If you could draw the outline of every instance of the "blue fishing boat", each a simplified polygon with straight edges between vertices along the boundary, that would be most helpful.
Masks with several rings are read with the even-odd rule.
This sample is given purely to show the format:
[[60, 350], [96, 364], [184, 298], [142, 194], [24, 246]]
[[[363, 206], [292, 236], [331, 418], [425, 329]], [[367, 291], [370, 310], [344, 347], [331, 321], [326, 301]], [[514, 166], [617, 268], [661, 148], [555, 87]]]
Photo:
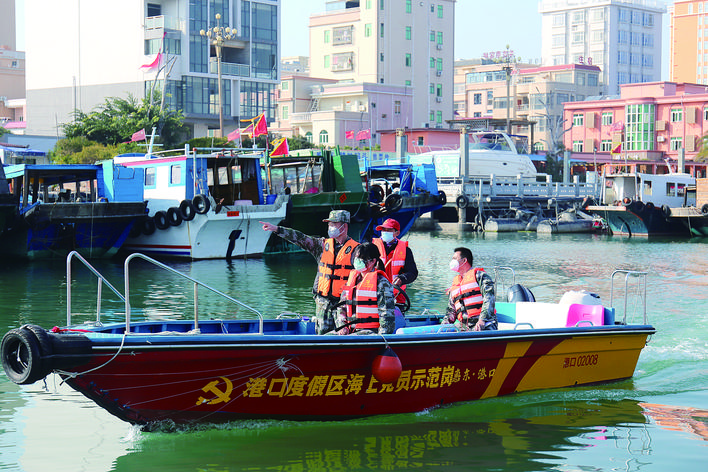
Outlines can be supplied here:
[[131, 187], [121, 184], [123, 200], [117, 201], [113, 198], [117, 175], [111, 163], [101, 165], [35, 165], [21, 164], [4, 167], [5, 183], [14, 200], [14, 216], [7, 219], [5, 231], [0, 234], [0, 255], [32, 259], [62, 257], [74, 250], [86, 257], [111, 257], [120, 249], [135, 221], [145, 214], [145, 205], [135, 185]]

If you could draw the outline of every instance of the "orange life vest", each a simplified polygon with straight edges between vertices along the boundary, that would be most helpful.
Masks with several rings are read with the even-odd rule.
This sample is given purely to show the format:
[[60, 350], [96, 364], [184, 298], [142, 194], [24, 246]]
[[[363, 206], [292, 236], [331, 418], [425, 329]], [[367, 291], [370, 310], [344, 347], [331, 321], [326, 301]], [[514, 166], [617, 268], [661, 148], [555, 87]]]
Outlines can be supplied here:
[[360, 330], [365, 329], [378, 330], [379, 326], [378, 300], [377, 297], [378, 275], [386, 277], [385, 273], [381, 271], [375, 271], [364, 274], [363, 278], [359, 284], [355, 283], [360, 272], [352, 269], [346, 284], [342, 290], [342, 297], [347, 301], [346, 306], [347, 321], [366, 320], [349, 326], [353, 330]]
[[[398, 240], [396, 246], [391, 253], [390, 258], [387, 255], [385, 243], [379, 238], [375, 238], [371, 240], [377, 247], [381, 255], [381, 259], [384, 264], [387, 279], [391, 282], [402, 270], [405, 264], [406, 254], [408, 245], [407, 241]], [[396, 298], [397, 302], [403, 303], [405, 299], [400, 293]], [[401, 285], [400, 289], [405, 291], [406, 287], [405, 285]]]
[[464, 314], [470, 319], [480, 316], [483, 301], [483, 297], [480, 287], [477, 282], [476, 275], [478, 271], [485, 272], [480, 268], [475, 268], [468, 271], [463, 275], [458, 274], [454, 279], [449, 291], [453, 301], [458, 320], [463, 321]]
[[318, 275], [317, 294], [324, 297], [330, 297], [339, 298], [349, 272], [353, 269], [351, 258], [351, 254], [353, 250], [359, 243], [352, 239], [348, 239], [335, 256], [334, 252], [335, 242], [334, 238], [327, 238], [324, 243], [324, 249], [319, 261], [318, 270]]

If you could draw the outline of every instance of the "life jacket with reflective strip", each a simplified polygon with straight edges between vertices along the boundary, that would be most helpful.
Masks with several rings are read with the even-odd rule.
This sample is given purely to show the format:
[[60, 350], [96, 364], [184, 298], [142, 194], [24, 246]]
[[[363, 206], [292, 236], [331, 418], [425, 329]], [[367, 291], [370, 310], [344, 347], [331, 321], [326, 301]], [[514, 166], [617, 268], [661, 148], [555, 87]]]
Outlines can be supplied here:
[[334, 238], [327, 238], [324, 243], [324, 249], [318, 265], [318, 275], [317, 294], [324, 297], [339, 298], [343, 287], [349, 273], [353, 268], [351, 260], [351, 255], [353, 250], [359, 243], [350, 238], [345, 242], [336, 255], [334, 252], [335, 242]]
[[378, 330], [379, 326], [378, 300], [377, 296], [378, 278], [379, 275], [386, 277], [385, 273], [381, 271], [375, 271], [364, 274], [363, 279], [357, 285], [356, 282], [359, 272], [353, 269], [350, 273], [348, 281], [342, 290], [342, 297], [346, 302], [346, 313], [348, 322], [357, 322], [349, 326], [354, 330], [360, 330], [365, 329]]
[[[377, 247], [381, 255], [381, 259], [384, 264], [387, 279], [391, 282], [402, 270], [405, 264], [406, 254], [408, 245], [408, 241], [397, 240], [396, 246], [391, 253], [389, 258], [386, 251], [386, 244], [379, 238], [375, 238], [371, 240]], [[397, 302], [403, 303], [405, 300], [404, 296], [399, 294], [396, 298]], [[405, 291], [406, 286], [401, 284], [400, 289]]]
[[481, 310], [483, 303], [483, 297], [480, 287], [477, 282], [476, 276], [477, 272], [484, 272], [483, 268], [475, 268], [468, 271], [463, 275], [458, 274], [454, 279], [449, 291], [453, 301], [458, 320], [462, 321], [465, 315], [470, 319], [477, 317], [481, 314]]

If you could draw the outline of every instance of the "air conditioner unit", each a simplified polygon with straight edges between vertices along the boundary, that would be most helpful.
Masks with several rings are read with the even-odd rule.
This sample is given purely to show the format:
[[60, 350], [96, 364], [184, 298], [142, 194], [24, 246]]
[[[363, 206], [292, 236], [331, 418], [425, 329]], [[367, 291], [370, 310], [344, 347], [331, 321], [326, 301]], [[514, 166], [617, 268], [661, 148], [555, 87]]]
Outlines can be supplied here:
[[443, 98], [441, 97], [436, 97], [436, 101], [437, 103], [441, 103], [443, 100]]
[[665, 137], [663, 136], [657, 136], [657, 142], [663, 142], [665, 141]]
[[441, 50], [443, 49], [443, 45], [441, 44], [437, 44], [437, 50]]
[[440, 77], [442, 76], [442, 72], [443, 71], [439, 70], [437, 71], [436, 72], [436, 76]]

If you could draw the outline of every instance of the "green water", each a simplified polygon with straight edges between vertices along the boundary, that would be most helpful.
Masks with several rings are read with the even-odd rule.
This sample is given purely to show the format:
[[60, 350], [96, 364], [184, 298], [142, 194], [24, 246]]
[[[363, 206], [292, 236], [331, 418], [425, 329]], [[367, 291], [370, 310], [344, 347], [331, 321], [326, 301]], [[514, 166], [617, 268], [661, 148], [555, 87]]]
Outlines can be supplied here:
[[[446, 300], [444, 293], [454, 274], [446, 267], [455, 246], [471, 246], [477, 265], [514, 267], [517, 280], [529, 287], [540, 301], [557, 301], [565, 291], [587, 289], [609, 300], [610, 274], [615, 267], [647, 271], [648, 317], [658, 332], [643, 351], [633, 379], [606, 385], [535, 392], [460, 404], [424, 412], [340, 422], [308, 423], [250, 421], [199, 430], [147, 433], [118, 420], [54, 378], [28, 386], [16, 386], [0, 373], [0, 470], [25, 471], [288, 471], [419, 470], [549, 471], [630, 471], [701, 470], [708, 455], [708, 358], [708, 240], [642, 240], [593, 235], [477, 234], [448, 230], [413, 234], [408, 238], [418, 261], [420, 277], [409, 289], [415, 312], [425, 308], [444, 310]], [[316, 265], [308, 254], [294, 254], [259, 259], [168, 264], [272, 316], [288, 311], [309, 315], [313, 307], [310, 290]], [[28, 322], [47, 327], [66, 324], [66, 266], [63, 261], [23, 263], [0, 261], [0, 332]], [[131, 301], [140, 316], [178, 318], [192, 317], [192, 286], [139, 262], [130, 268]], [[75, 265], [72, 301], [75, 322], [95, 318], [95, 280]], [[124, 291], [122, 261], [97, 261], [96, 266], [118, 290]], [[122, 320], [123, 305], [104, 289], [102, 320]], [[227, 314], [234, 309], [200, 291], [200, 305], [205, 312]], [[635, 295], [628, 305], [629, 317], [641, 317]]]

